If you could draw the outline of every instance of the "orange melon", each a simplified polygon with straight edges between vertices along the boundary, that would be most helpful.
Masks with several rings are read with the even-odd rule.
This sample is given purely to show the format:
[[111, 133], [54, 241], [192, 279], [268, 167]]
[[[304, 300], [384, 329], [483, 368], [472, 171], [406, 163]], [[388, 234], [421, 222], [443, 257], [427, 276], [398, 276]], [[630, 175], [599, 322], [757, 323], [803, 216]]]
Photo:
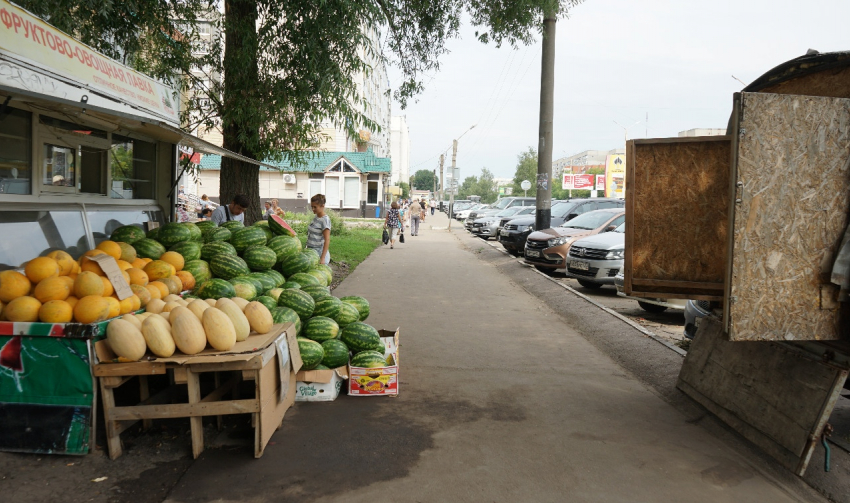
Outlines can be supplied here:
[[87, 296], [103, 296], [105, 288], [104, 284], [100, 276], [95, 273], [88, 271], [84, 271], [79, 274], [76, 279], [74, 285], [74, 296], [80, 299]]
[[144, 271], [148, 276], [150, 280], [154, 281], [174, 275], [176, 271], [175, 267], [167, 261], [159, 260], [155, 260], [145, 265]]
[[126, 314], [134, 310], [135, 303], [132, 296], [122, 300], [119, 300], [120, 312], [121, 315]]
[[89, 258], [89, 257], [97, 255], [105, 255], [104, 251], [95, 249], [87, 252], [81, 257], [79, 263], [81, 271], [85, 271], [92, 272], [100, 276], [105, 276], [105, 274], [99, 265], [94, 261]]
[[65, 302], [69, 304], [72, 308], [77, 304], [78, 300], [78, 298], [72, 295], [65, 299]]
[[115, 297], [111, 296], [107, 296], [103, 298], [105, 298], [109, 305], [109, 309], [108, 318], [113, 318], [121, 314], [121, 306], [119, 300]]
[[134, 259], [136, 260], [131, 261], [132, 266], [141, 270], [143, 270], [146, 263], [143, 259], [139, 258]]
[[125, 271], [133, 267], [134, 266], [130, 263], [126, 261], [120, 259], [116, 261], [118, 266], [121, 271]]
[[130, 284], [130, 278], [129, 274], [125, 271], [121, 271], [122, 275], [122, 276], [128, 285]]
[[74, 307], [74, 317], [77, 322], [86, 324], [99, 322], [108, 319], [110, 312], [110, 304], [106, 297], [94, 295], [91, 295], [80, 298]]
[[39, 310], [38, 317], [41, 322], [50, 323], [69, 323], [73, 318], [73, 308], [69, 303], [62, 300], [52, 300], [43, 304]]
[[38, 321], [39, 310], [43, 306], [35, 297], [23, 296], [15, 299], [8, 303], [3, 310], [4, 318], [9, 321], [18, 322], [34, 322]]
[[[184, 290], [182, 281], [179, 276], [175, 274], [166, 279], [173, 283], [174, 289], [173, 291], [170, 287], [170, 292], [173, 294], [178, 294]], [[164, 281], [168, 285], [169, 282]]]
[[100, 250], [116, 259], [117, 260], [121, 258], [122, 254], [122, 248], [117, 242], [109, 240], [104, 240], [96, 246], [96, 250]]
[[130, 278], [130, 284], [133, 285], [133, 284], [143, 286], [149, 284], [149, 278], [147, 274], [141, 269], [133, 267], [126, 271]]
[[161, 256], [159, 260], [167, 262], [175, 268], [175, 272], [183, 269], [185, 261], [183, 256], [177, 252], [172, 251], [168, 251]]
[[141, 301], [138, 295], [135, 294], [128, 298], [132, 300], [132, 304], [131, 311], [133, 312], [137, 311], [142, 308], [141, 307]]
[[33, 283], [37, 283], [49, 277], [58, 276], [62, 270], [58, 263], [55, 259], [48, 257], [38, 257], [29, 261], [25, 267], [25, 273], [28, 279]]
[[37, 284], [34, 291], [34, 297], [43, 303], [56, 300], [63, 300], [70, 296], [72, 285], [69, 285], [66, 277], [57, 276], [45, 279]]
[[157, 286], [152, 283], [145, 286], [144, 287], [148, 292], [150, 296], [150, 300], [155, 300], [153, 299], [162, 300], [162, 290]]
[[71, 255], [64, 251], [60, 250], [55, 250], [47, 255], [47, 257], [52, 258], [57, 261], [61, 269], [60, 274], [62, 276], [66, 276], [73, 272], [76, 262]]
[[8, 303], [14, 299], [20, 297], [27, 295], [32, 288], [32, 284], [28, 278], [22, 273], [12, 270], [0, 271], [0, 301]]
[[69, 276], [59, 276], [59, 278], [60, 278], [66, 282], [71, 290], [72, 292], [73, 290], [74, 283], [76, 279]]
[[109, 296], [113, 294], [114, 293], [114, 289], [112, 284], [111, 283], [108, 278], [101, 276], [100, 279], [102, 282], [104, 289], [102, 296]]
[[181, 281], [183, 290], [193, 290], [195, 286], [195, 278], [190, 272], [186, 271], [179, 271], [175, 274]]
[[147, 286], [154, 286], [159, 290], [160, 294], [160, 299], [164, 298], [171, 293], [168, 287], [164, 282], [160, 281], [153, 281]]
[[130, 244], [123, 242], [117, 242], [121, 249], [121, 254], [120, 259], [129, 263], [132, 263], [137, 258], [137, 254], [135, 249]]
[[144, 307], [151, 299], [151, 294], [146, 287], [139, 285], [130, 285], [132, 292], [133, 290], [134, 295], [138, 297], [140, 303], [140, 307]]

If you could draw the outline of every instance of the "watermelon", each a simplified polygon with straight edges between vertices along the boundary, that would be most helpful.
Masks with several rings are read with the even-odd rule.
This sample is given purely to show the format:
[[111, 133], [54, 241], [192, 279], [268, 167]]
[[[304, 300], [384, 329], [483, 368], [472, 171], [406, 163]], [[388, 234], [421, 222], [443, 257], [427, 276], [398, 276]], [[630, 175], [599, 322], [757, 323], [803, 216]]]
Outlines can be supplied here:
[[145, 237], [148, 239], [157, 240], [157, 236], [161, 229], [161, 227], [156, 227], [152, 229], [151, 229], [147, 232]]
[[272, 239], [275, 236], [268, 227], [267, 225], [256, 226], [262, 230], [266, 237], [266, 243]]
[[[249, 268], [254, 271], [263, 271], [271, 269], [275, 264], [277, 260], [276, 256], [273, 250], [263, 245], [254, 245], [245, 250], [242, 256]], [[251, 230], [249, 228], [244, 230]]]
[[236, 249], [229, 243], [225, 241], [216, 241], [205, 244], [201, 247], [201, 258], [208, 261], [218, 255], [229, 255], [236, 256], [237, 254]]
[[185, 222], [181, 224], [190, 230], [190, 241], [203, 242], [203, 236], [202, 231], [195, 223], [189, 222]]
[[235, 296], [251, 301], [255, 299], [257, 295], [257, 290], [254, 284], [250, 280], [249, 278], [243, 277], [238, 277], [230, 280], [230, 282], [234, 288]]
[[359, 321], [359, 313], [353, 305], [345, 302], [340, 302], [340, 309], [337, 315], [333, 318], [339, 326], [343, 328], [351, 323]]
[[268, 221], [266, 220], [257, 220], [251, 225], [256, 226], [268, 227]]
[[261, 287], [260, 292], [265, 292], [270, 290], [276, 287], [276, 282], [274, 278], [267, 274], [267, 272], [252, 272], [247, 276], [258, 281], [261, 283]]
[[251, 271], [243, 259], [237, 256], [227, 255], [219, 255], [214, 257], [210, 261], [210, 268], [214, 276], [228, 280], [238, 276], [246, 275]]
[[318, 286], [326, 286], [317, 278], [307, 273], [297, 273], [288, 277], [288, 280], [297, 282], [304, 287], [311, 285]]
[[365, 321], [368, 317], [370, 313], [370, 307], [369, 303], [365, 298], [358, 296], [347, 296], [339, 299], [344, 302], [348, 303], [352, 305], [357, 309], [360, 314], [360, 321]]
[[301, 252], [309, 259], [310, 263], [309, 269], [315, 267], [319, 264], [319, 253], [312, 249], [308, 248]]
[[282, 289], [300, 289], [301, 287], [302, 286], [298, 283], [293, 281], [286, 281], [281, 286]]
[[271, 269], [265, 272], [266, 275], [273, 279], [275, 283], [275, 288], [280, 286], [285, 283], [285, 279], [283, 275], [277, 271]]
[[293, 275], [300, 272], [305, 272], [311, 268], [310, 258], [302, 253], [296, 253], [284, 257], [278, 264], [280, 272], [288, 279]]
[[271, 297], [263, 295], [253, 299], [262, 304], [271, 311], [273, 308], [277, 307], [277, 303], [275, 299]]
[[268, 222], [269, 228], [274, 234], [284, 236], [294, 236], [296, 235], [292, 228], [286, 223], [284, 219], [277, 215], [270, 215]]
[[216, 228], [217, 224], [209, 219], [205, 221], [200, 221], [193, 224], [201, 230], [202, 234], [206, 233], [209, 229]]
[[218, 227], [209, 230], [204, 236], [204, 241], [208, 243], [212, 242], [221, 241], [226, 241], [230, 240], [232, 236], [231, 231], [226, 228]]
[[337, 323], [330, 318], [319, 316], [314, 316], [305, 322], [303, 328], [303, 336], [320, 343], [330, 339], [335, 339], [339, 332], [339, 327]]
[[275, 303], [276, 303], [278, 299], [280, 294], [283, 290], [282, 288], [274, 288], [264, 293], [264, 296], [270, 297], [274, 299]]
[[265, 245], [267, 240], [263, 230], [257, 227], [242, 227], [244, 228], [233, 229], [231, 230], [232, 236], [229, 241], [236, 249], [240, 254], [252, 246], [257, 245]]
[[381, 352], [368, 350], [356, 354], [351, 359], [350, 363], [352, 367], [365, 368], [379, 368], [387, 366], [386, 360]]
[[325, 286], [329, 285], [328, 278], [324, 271], [320, 270], [316, 268], [311, 268], [306, 274], [310, 275], [316, 278], [320, 285], [325, 285]]
[[111, 234], [110, 239], [117, 242], [124, 242], [132, 245], [135, 242], [141, 239], [145, 238], [145, 232], [141, 227], [134, 225], [127, 225], [116, 228]]
[[355, 322], [349, 324], [341, 330], [339, 337], [355, 354], [362, 351], [375, 350], [383, 350], [384, 346], [376, 329], [371, 326], [361, 322]]
[[219, 227], [228, 229], [232, 232], [237, 229], [244, 228], [243, 222], [236, 220], [232, 220], [222, 223]]
[[180, 242], [187, 241], [192, 237], [192, 234], [188, 227], [180, 223], [172, 222], [164, 225], [158, 233], [157, 236], [157, 240], [166, 247], [170, 247]]
[[278, 305], [288, 307], [294, 310], [302, 320], [306, 320], [311, 317], [316, 304], [310, 295], [300, 290], [292, 289], [287, 289], [282, 292], [278, 299]]
[[324, 351], [324, 357], [321, 364], [331, 368], [337, 368], [347, 365], [349, 361], [349, 349], [344, 343], [337, 339], [328, 339], [321, 343]]
[[208, 263], [203, 260], [194, 260], [185, 262], [183, 270], [192, 274], [196, 281], [196, 285], [200, 285], [211, 278], [212, 274]]
[[297, 238], [289, 236], [277, 236], [268, 241], [267, 246], [273, 250], [276, 254], [278, 263], [287, 256], [297, 254], [295, 253], [300, 253], [302, 248], [301, 241]]
[[301, 290], [309, 294], [313, 297], [314, 301], [318, 302], [318, 300], [322, 298], [331, 296], [330, 292], [328, 288], [320, 285], [310, 285], [301, 287]]
[[287, 307], [281, 306], [277, 306], [270, 311], [273, 317], [273, 321], [275, 324], [286, 323], [293, 323], [296, 328], [296, 333], [300, 333], [302, 327], [302, 323], [299, 317], [295, 311]]
[[263, 289], [263, 283], [256, 278], [252, 277], [248, 275], [242, 275], [244, 276], [239, 276], [230, 280], [231, 282], [235, 284], [234, 281], [238, 280], [241, 282], [246, 282], [252, 285], [255, 289], [258, 295], [266, 290]]
[[315, 306], [313, 316], [322, 317], [335, 318], [340, 312], [342, 302], [338, 298], [328, 295], [329, 296], [324, 296], [318, 299], [314, 298]]
[[330, 368], [325, 365], [321, 364], [320, 364], [313, 368], [315, 369], [312, 370], [331, 370]]
[[333, 281], [333, 271], [329, 265], [323, 264], [318, 264], [313, 270], [319, 270], [324, 272], [327, 278], [326, 285], [330, 286]]
[[155, 260], [159, 259], [162, 254], [166, 252], [166, 248], [161, 244], [153, 239], [145, 238], [138, 240], [132, 244], [133, 247], [136, 251], [138, 257], [143, 258], [149, 258]]
[[324, 357], [324, 351], [320, 343], [303, 337], [298, 337], [297, 339], [302, 362], [302, 370], [311, 370], [321, 363], [321, 362]]
[[216, 299], [223, 298], [233, 298], [236, 294], [234, 286], [225, 280], [217, 278], [213, 278], [203, 283], [197, 290], [196, 294], [201, 298], [207, 299], [208, 298]]
[[201, 243], [193, 241], [183, 241], [185, 242], [178, 243], [169, 248], [169, 251], [173, 251], [178, 253], [183, 256], [185, 261], [197, 260], [201, 258], [201, 251], [202, 247]]

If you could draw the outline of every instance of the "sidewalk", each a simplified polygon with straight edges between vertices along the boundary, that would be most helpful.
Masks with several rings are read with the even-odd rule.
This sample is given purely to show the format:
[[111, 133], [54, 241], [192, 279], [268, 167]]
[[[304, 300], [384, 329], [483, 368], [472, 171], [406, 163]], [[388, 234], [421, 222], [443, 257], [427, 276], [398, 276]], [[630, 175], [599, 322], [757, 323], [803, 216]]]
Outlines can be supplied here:
[[438, 212], [422, 225], [419, 237], [406, 236], [407, 243], [380, 247], [350, 275], [334, 293], [339, 296], [357, 294], [369, 298], [373, 312], [368, 322], [378, 328], [401, 327], [402, 378], [399, 398], [360, 398], [341, 396], [335, 403], [297, 403], [261, 459], [252, 460], [250, 448], [207, 449], [172, 491], [168, 501], [335, 501], [356, 502], [411, 501], [524, 501], [651, 502], [824, 501], [816, 493], [788, 487], [762, 474], [748, 461], [685, 417], [584, 339], [552, 311], [464, 247], [452, 233], [430, 228], [447, 226], [446, 216]]

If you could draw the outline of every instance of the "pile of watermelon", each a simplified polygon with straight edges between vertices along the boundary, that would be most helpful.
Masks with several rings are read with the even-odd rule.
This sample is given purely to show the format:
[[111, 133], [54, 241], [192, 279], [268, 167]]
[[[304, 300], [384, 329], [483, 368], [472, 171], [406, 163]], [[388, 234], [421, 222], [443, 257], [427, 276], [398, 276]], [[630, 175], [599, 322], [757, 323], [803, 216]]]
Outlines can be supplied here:
[[112, 239], [130, 243], [140, 257], [156, 260], [167, 251], [177, 252], [184, 257], [184, 269], [195, 277], [195, 289], [183, 298], [214, 299], [240, 297], [248, 301], [258, 301], [270, 309], [275, 323], [293, 322], [298, 332], [298, 341], [304, 370], [336, 368], [348, 364], [350, 355], [352, 364], [359, 367], [372, 368], [385, 366], [384, 346], [376, 329], [363, 322], [369, 316], [370, 308], [367, 299], [357, 296], [338, 298], [332, 295], [329, 288], [333, 277], [331, 267], [319, 263], [319, 256], [314, 250], [302, 249], [301, 241], [284, 225], [275, 220], [262, 220], [249, 227], [237, 221], [230, 221], [218, 226], [212, 221], [193, 223], [168, 223], [145, 234], [136, 226], [121, 226], [113, 232]]

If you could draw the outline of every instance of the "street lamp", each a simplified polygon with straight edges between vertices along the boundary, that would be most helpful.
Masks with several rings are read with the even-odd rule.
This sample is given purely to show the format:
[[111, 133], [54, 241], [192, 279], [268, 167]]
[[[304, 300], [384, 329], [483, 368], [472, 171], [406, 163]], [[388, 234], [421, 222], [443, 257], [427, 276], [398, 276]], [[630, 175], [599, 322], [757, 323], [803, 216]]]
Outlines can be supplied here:
[[642, 121], [638, 121], [633, 124], [629, 125], [631, 126], [626, 127], [622, 125], [615, 120], [613, 122], [619, 126], [624, 129], [624, 146], [627, 141], [628, 129], [629, 129], [636, 125], [640, 123]]
[[452, 184], [455, 185], [450, 192], [450, 200], [448, 213], [449, 217], [448, 230], [451, 231], [451, 227], [454, 198], [454, 190], [459, 187], [458, 172], [456, 165], [457, 145], [459, 139], [463, 137], [466, 133], [475, 128], [477, 124], [474, 124], [465, 131], [453, 141], [452, 170]]

